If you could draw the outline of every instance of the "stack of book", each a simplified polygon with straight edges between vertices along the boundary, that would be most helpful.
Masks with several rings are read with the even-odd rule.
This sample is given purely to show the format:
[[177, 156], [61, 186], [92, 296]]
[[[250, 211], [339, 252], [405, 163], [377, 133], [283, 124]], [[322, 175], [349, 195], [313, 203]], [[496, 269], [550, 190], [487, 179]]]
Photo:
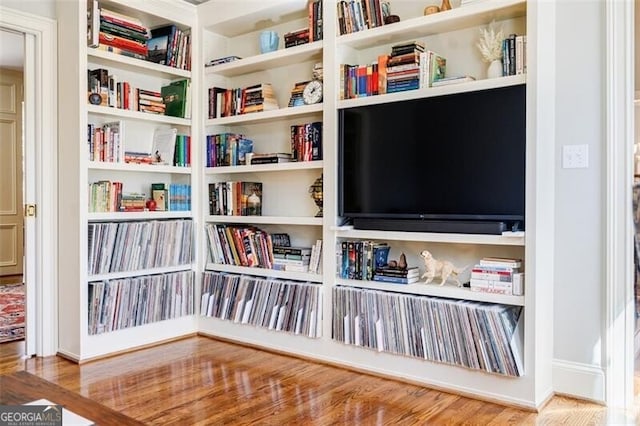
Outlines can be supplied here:
[[254, 153], [251, 159], [251, 164], [255, 165], [264, 164], [283, 163], [292, 161], [292, 155], [288, 153]]
[[268, 269], [272, 269], [273, 263], [272, 243], [271, 236], [262, 230], [254, 226], [237, 226], [225, 224], [210, 224], [206, 225], [207, 240], [210, 260], [215, 263], [252, 267], [260, 267]]
[[471, 290], [475, 291], [511, 295], [524, 295], [524, 275], [521, 271], [522, 263], [521, 259], [496, 258], [492, 257], [485, 257], [477, 264], [473, 268], [471, 272], [470, 286]]
[[309, 28], [305, 28], [290, 32], [284, 34], [285, 48], [293, 47], [295, 46], [309, 43], [310, 39], [310, 32]]
[[132, 193], [122, 193], [120, 205], [119, 210], [124, 212], [137, 211], [144, 211], [146, 207], [147, 196], [143, 193], [130, 192]]
[[241, 57], [234, 55], [224, 56], [226, 57], [217, 58], [213, 59], [206, 63], [204, 67], [210, 67], [227, 63], [242, 59]]
[[305, 105], [303, 98], [303, 92], [305, 87], [309, 81], [301, 81], [303, 82], [298, 82], [294, 84], [294, 88], [292, 89], [290, 98], [288, 103], [288, 107], [292, 107]]
[[404, 269], [385, 267], [375, 269], [373, 279], [374, 281], [385, 282], [397, 284], [409, 284], [417, 282], [419, 279], [419, 267], [409, 267]]
[[242, 103], [241, 114], [279, 109], [279, 107], [271, 84], [265, 83], [248, 87], [243, 90], [242, 97]]
[[147, 42], [151, 35], [148, 27], [144, 26], [140, 20], [101, 7], [99, 13], [100, 17], [98, 45], [95, 45], [95, 37], [90, 44], [93, 47], [136, 58], [146, 60], [148, 51]]
[[142, 89], [136, 89], [136, 93], [138, 101], [138, 110], [142, 112], [163, 115], [165, 114], [166, 107], [163, 101], [162, 93], [160, 92]]
[[124, 156], [124, 163], [143, 164], [153, 164], [153, 158], [150, 152], [125, 151]]
[[503, 68], [503, 76], [526, 74], [526, 35], [521, 35], [511, 34], [503, 40], [503, 56], [502, 60]]
[[424, 43], [419, 41], [410, 42], [392, 46], [392, 50], [389, 58], [387, 62], [387, 93], [416, 89], [420, 87], [420, 63], [421, 53], [424, 53], [425, 49]]
[[312, 249], [309, 247], [293, 247], [273, 246], [273, 269], [295, 272], [308, 272], [311, 259], [311, 255]]

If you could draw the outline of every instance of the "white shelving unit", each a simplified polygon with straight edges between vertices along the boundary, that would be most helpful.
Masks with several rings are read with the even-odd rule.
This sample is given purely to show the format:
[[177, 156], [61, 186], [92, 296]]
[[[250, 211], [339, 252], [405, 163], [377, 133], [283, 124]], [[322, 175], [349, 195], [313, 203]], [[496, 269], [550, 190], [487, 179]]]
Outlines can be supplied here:
[[[545, 170], [549, 149], [543, 135], [547, 118], [539, 108], [546, 95], [543, 64], [535, 62], [546, 41], [542, 28], [543, 7], [531, 0], [500, 0], [484, 1], [423, 17], [424, 4], [410, 0], [394, 0], [392, 13], [401, 16], [401, 22], [347, 35], [338, 36], [336, 2], [323, 0], [324, 40], [263, 54], [259, 53], [259, 33], [270, 29], [281, 35], [308, 26], [308, 0], [237, 1], [211, 0], [196, 7], [171, 0], [131, 3], [125, 0], [101, 2], [121, 11], [131, 11], [155, 24], [172, 21], [193, 29], [192, 72], [175, 70], [85, 47], [85, 5], [61, 1], [60, 47], [60, 90], [62, 163], [59, 184], [68, 190], [61, 192], [60, 206], [69, 206], [60, 217], [60, 233], [64, 235], [60, 265], [60, 353], [79, 361], [196, 332], [227, 339], [474, 396], [537, 409], [551, 394], [553, 287], [552, 231], [547, 226], [553, 201], [552, 183]], [[338, 109], [484, 90], [526, 84], [527, 109], [526, 234], [504, 235], [447, 234], [415, 232], [364, 231], [345, 227], [338, 213]], [[310, 282], [321, 287], [322, 313], [322, 337], [311, 339], [199, 315], [197, 291], [195, 316], [93, 336], [87, 335], [87, 280], [97, 278], [87, 276], [87, 224], [99, 221], [140, 220], [177, 217], [193, 217], [197, 246], [196, 272], [211, 271]], [[510, 377], [340, 343], [332, 338], [333, 291], [337, 286], [392, 293], [418, 298], [435, 297], [522, 307], [524, 327], [523, 351], [524, 376]], [[342, 241], [364, 239], [389, 243], [392, 259], [405, 252], [410, 265], [423, 267], [418, 254], [426, 248], [462, 267], [487, 255], [524, 258], [526, 276], [524, 297], [480, 293], [449, 285], [401, 285], [336, 278], [336, 252]], [[392, 44], [419, 39], [447, 58], [447, 73], [475, 75], [475, 82], [339, 101], [339, 70], [342, 63], [365, 64], [390, 51]], [[294, 246], [311, 246], [317, 239], [323, 239], [322, 274], [312, 274], [210, 263], [204, 227], [225, 224], [256, 226], [269, 232], [290, 234]], [[115, 119], [124, 121], [134, 138], [156, 127], [178, 127], [192, 134], [192, 168], [88, 162], [84, 146], [88, 121], [105, 122]], [[86, 105], [86, 70], [94, 66], [105, 67], [152, 83], [191, 77], [194, 96], [192, 121]], [[193, 184], [193, 209], [189, 212], [87, 213], [86, 183], [114, 175], [133, 186], [164, 180]], [[323, 161], [205, 168], [207, 134], [239, 133], [254, 141], [254, 152], [289, 152], [291, 126], [316, 121], [323, 122]], [[527, 34], [528, 74], [485, 80], [486, 68], [476, 48], [479, 29], [495, 20], [507, 33]], [[280, 109], [227, 117], [208, 118], [208, 87], [246, 87], [260, 83], [272, 83]], [[223, 216], [209, 214], [209, 184], [225, 181], [263, 182], [262, 216]], [[323, 103], [286, 108], [294, 83], [311, 79], [313, 64], [323, 62]], [[317, 210], [308, 189], [321, 174], [324, 188], [324, 218], [315, 218]], [[209, 60], [235, 54], [243, 59], [207, 68]], [[103, 277], [121, 277], [120, 273]]]
[[[544, 334], [550, 332], [549, 283], [536, 277], [547, 277], [548, 259], [539, 250], [546, 245], [544, 225], [536, 221], [537, 204], [551, 201], [541, 188], [548, 183], [535, 157], [541, 153], [536, 135], [538, 115], [536, 111], [538, 66], [535, 62], [538, 37], [538, 7], [527, 0], [505, 0], [481, 2], [423, 17], [423, 5], [412, 1], [393, 1], [392, 12], [402, 17], [400, 22], [350, 34], [338, 35], [336, 3], [325, 0], [323, 10], [324, 36], [321, 51], [324, 68], [324, 104], [247, 115], [205, 120], [205, 128], [224, 129], [273, 129], [295, 113], [323, 114], [323, 135], [324, 217], [320, 225], [323, 241], [323, 274], [320, 282], [323, 288], [323, 337], [311, 342], [209, 318], [200, 318], [200, 332], [342, 365], [461, 392], [493, 400], [498, 399], [522, 406], [537, 407], [551, 394], [550, 341]], [[337, 109], [469, 92], [527, 84], [527, 232], [502, 235], [448, 234], [417, 232], [364, 231], [342, 226], [337, 213], [337, 150], [338, 132]], [[451, 299], [486, 302], [522, 307], [524, 322], [524, 375], [518, 378], [508, 377], [345, 345], [332, 339], [332, 289], [336, 286], [384, 291], [421, 297], [430, 296]], [[257, 53], [258, 32], [267, 29], [282, 33], [304, 24], [306, 2], [291, 0], [225, 5], [225, 13], [213, 13], [219, 5], [214, 0], [197, 7], [202, 26], [205, 54], [203, 62], [234, 53], [244, 59], [204, 70], [204, 86], [213, 85], [220, 81], [249, 81], [254, 75], [291, 83], [302, 79], [292, 75], [300, 58], [315, 60], [321, 45], [315, 43], [265, 54]], [[406, 253], [409, 264], [423, 267], [418, 253], [427, 247], [462, 267], [485, 256], [518, 257], [524, 259], [526, 275], [525, 296], [515, 296], [481, 293], [449, 285], [442, 286], [420, 284], [398, 285], [369, 281], [347, 280], [336, 277], [336, 250], [341, 241], [366, 239], [388, 243], [392, 248], [390, 257], [395, 258], [402, 252]], [[476, 81], [454, 85], [346, 100], [339, 100], [339, 64], [344, 63], [369, 63], [396, 43], [418, 39], [447, 58], [447, 73], [476, 75]], [[476, 49], [480, 28], [495, 20], [508, 33], [528, 34], [528, 74], [485, 80], [486, 67]], [[259, 174], [266, 175], [271, 171], [286, 172], [279, 166], [257, 169], [244, 166], [205, 170], [205, 176], [220, 178]], [[287, 213], [264, 220], [298, 229]], [[208, 264], [206, 269], [237, 273], [253, 273], [235, 267]], [[284, 201], [293, 207], [300, 197], [291, 193]], [[221, 222], [225, 217], [207, 216], [204, 221]]]
[[[176, 127], [179, 134], [191, 135], [194, 147], [198, 142], [196, 129], [192, 120], [88, 104], [87, 95], [87, 71], [100, 68], [106, 69], [121, 81], [128, 81], [134, 87], [155, 91], [172, 81], [186, 78], [192, 80], [194, 91], [199, 86], [191, 71], [174, 68], [87, 47], [87, 3], [82, 2], [59, 2], [58, 7], [61, 24], [59, 28], [60, 47], [59, 97], [61, 114], [60, 137], [61, 153], [60, 184], [65, 190], [61, 192], [60, 235], [64, 236], [61, 240], [59, 271], [60, 294], [59, 325], [59, 353], [73, 360], [82, 361], [174, 338], [195, 332], [197, 322], [194, 315], [180, 316], [176, 318], [97, 334], [89, 334], [89, 282], [134, 278], [150, 275], [157, 276], [185, 271], [195, 271], [196, 261], [185, 265], [92, 275], [88, 273], [88, 226], [98, 222], [111, 222], [144, 221], [162, 219], [198, 219], [192, 211], [89, 212], [88, 183], [105, 180], [123, 182], [123, 192], [145, 193], [150, 198], [150, 184], [157, 182], [190, 184], [198, 189], [194, 174], [198, 167], [182, 167], [88, 161], [87, 126], [92, 123], [97, 126], [114, 121], [121, 123], [122, 141], [126, 150], [142, 152], [150, 150], [154, 129]], [[99, 6], [138, 19], [151, 28], [172, 24], [184, 29], [192, 28], [194, 34], [192, 46], [197, 48], [196, 21], [196, 8], [187, 4], [162, 0], [155, 2], [132, 2], [121, 0], [99, 1]], [[193, 55], [192, 66], [200, 67], [197, 55]], [[194, 105], [194, 115], [198, 114], [198, 107]]]

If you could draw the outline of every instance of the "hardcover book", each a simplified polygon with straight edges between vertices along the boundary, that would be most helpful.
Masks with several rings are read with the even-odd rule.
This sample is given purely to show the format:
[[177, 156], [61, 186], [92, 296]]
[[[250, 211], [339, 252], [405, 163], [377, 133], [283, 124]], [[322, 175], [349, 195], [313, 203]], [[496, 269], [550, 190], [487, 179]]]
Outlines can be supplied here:
[[184, 118], [188, 118], [188, 111], [187, 107], [188, 103], [188, 92], [190, 83], [188, 79], [183, 79], [181, 80], [175, 81], [161, 88], [161, 96], [165, 106], [165, 115], [170, 116]]

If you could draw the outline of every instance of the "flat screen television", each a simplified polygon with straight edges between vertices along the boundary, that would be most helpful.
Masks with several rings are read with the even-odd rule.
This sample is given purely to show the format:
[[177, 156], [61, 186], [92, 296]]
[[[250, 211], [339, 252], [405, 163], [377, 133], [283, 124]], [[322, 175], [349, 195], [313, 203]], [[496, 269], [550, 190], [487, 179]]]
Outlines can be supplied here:
[[431, 232], [449, 232], [498, 234], [506, 230], [524, 230], [525, 197], [526, 87], [522, 84], [512, 86], [433, 97], [339, 109], [339, 183], [338, 206], [340, 216], [352, 219], [355, 228]]

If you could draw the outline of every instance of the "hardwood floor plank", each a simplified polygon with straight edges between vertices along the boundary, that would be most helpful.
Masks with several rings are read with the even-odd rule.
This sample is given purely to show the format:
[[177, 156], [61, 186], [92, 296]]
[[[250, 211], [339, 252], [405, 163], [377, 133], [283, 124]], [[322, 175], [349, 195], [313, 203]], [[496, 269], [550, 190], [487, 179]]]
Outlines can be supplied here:
[[155, 425], [242, 425], [246, 424], [287, 425], [422, 425], [426, 424], [505, 425], [604, 424], [611, 412], [599, 405], [557, 396], [539, 413], [476, 400], [419, 386], [373, 376], [205, 337], [191, 337], [186, 339], [79, 365], [59, 357], [29, 359], [15, 362], [15, 354], [0, 354], [0, 366], [7, 366], [5, 370], [26, 370], [61, 387], [146, 424]]

